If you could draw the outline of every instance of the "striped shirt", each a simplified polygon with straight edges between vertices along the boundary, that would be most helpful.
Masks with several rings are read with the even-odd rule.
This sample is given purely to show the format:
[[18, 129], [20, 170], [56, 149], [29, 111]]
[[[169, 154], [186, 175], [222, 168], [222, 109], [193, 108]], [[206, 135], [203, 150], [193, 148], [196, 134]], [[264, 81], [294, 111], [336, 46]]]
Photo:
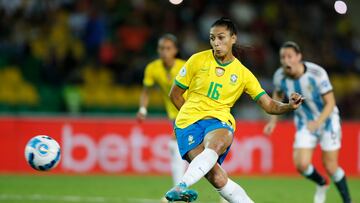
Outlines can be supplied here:
[[[279, 91], [284, 93], [289, 99], [291, 94], [292, 93], [296, 92], [305, 97], [303, 104], [295, 111], [295, 115], [294, 120], [297, 130], [304, 128], [309, 121], [316, 120], [320, 115], [324, 107], [324, 102], [321, 96], [333, 90], [332, 86], [326, 71], [318, 65], [310, 62], [304, 62], [305, 72], [300, 78], [294, 79], [287, 77], [281, 67], [276, 71], [274, 75], [273, 80], [275, 87], [275, 91]], [[332, 119], [339, 118], [339, 109], [335, 106], [332, 112], [325, 122], [321, 128], [326, 131], [332, 131], [331, 127]]]

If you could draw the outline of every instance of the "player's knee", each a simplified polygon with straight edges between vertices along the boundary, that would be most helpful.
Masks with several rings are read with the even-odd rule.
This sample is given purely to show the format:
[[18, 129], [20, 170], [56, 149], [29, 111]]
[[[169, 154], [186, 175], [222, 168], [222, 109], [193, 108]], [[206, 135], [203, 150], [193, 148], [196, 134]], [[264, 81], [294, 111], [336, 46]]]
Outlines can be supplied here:
[[298, 171], [298, 172], [303, 173], [307, 170], [310, 165], [310, 163], [305, 162], [301, 162], [297, 164], [296, 163], [296, 167]]
[[225, 151], [227, 147], [225, 143], [223, 142], [215, 142], [217, 143], [212, 143], [208, 145], [208, 149], [209, 148], [213, 150], [219, 155], [221, 155]]
[[203, 142], [204, 142], [204, 144], [205, 148], [209, 148], [212, 149], [217, 152], [218, 155], [220, 155], [224, 153], [229, 146], [230, 146], [232, 141], [233, 135], [229, 130], [225, 129], [219, 129], [216, 131], [212, 131], [206, 135]]

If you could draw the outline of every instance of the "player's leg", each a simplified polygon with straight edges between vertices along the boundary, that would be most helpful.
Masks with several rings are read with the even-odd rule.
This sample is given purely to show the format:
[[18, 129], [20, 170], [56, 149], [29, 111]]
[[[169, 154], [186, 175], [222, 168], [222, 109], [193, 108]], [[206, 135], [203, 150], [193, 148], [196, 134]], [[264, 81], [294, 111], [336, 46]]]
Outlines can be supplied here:
[[314, 203], [324, 203], [326, 199], [326, 194], [328, 187], [326, 180], [323, 176], [321, 176], [311, 163], [314, 150], [318, 142], [318, 138], [315, 134], [311, 134], [305, 127], [297, 132], [295, 136], [294, 149], [294, 162], [297, 169], [303, 176], [317, 184], [316, 185], [316, 190], [314, 196]]
[[298, 172], [308, 179], [314, 182], [318, 185], [325, 185], [326, 183], [326, 179], [318, 173], [316, 169], [314, 167], [311, 162], [314, 149], [308, 148], [295, 148], [294, 151], [294, 163]]
[[[189, 173], [186, 172], [192, 169], [191, 164], [192, 163], [190, 163], [184, 175], [179, 183], [171, 189], [165, 194], [166, 199], [170, 201], [195, 201], [197, 198], [197, 194], [195, 191], [187, 189], [193, 184], [197, 181], [194, 181], [192, 176], [189, 177]], [[188, 162], [191, 162], [191, 158], [192, 156], [196, 157], [204, 151], [204, 147], [202, 143], [193, 149], [188, 152], [186, 157], [187, 157]], [[205, 160], [204, 164], [208, 164]], [[189, 157], [188, 154], [192, 155]]]
[[231, 144], [233, 135], [232, 132], [225, 128], [221, 128], [212, 131], [207, 134], [204, 139], [202, 144], [193, 150], [189, 151], [187, 154], [187, 158], [190, 162], [189, 166], [182, 179], [182, 180], [187, 186], [191, 186], [198, 181], [204, 176], [214, 167], [217, 162], [219, 155], [223, 154]]
[[[187, 161], [190, 163], [179, 185], [176, 186], [166, 193], [167, 200], [171, 200], [178, 196], [184, 196], [188, 199], [196, 199], [197, 195], [193, 192], [187, 193], [183, 191], [188, 191], [187, 187], [191, 186], [198, 181], [213, 168], [219, 158], [219, 154], [223, 154], [231, 144], [233, 138], [233, 134], [230, 127], [215, 119], [208, 120], [204, 120], [196, 123], [185, 129], [177, 129], [176, 133], [182, 155], [186, 157]], [[193, 147], [188, 147], [193, 144]]]
[[[186, 165], [186, 163], [182, 158], [180, 154], [177, 142], [175, 139], [171, 139], [168, 144], [170, 153], [170, 159], [171, 173], [173, 180], [173, 184], [174, 186], [180, 182], [183, 175], [185, 171]], [[168, 203], [168, 201], [165, 196], [161, 199], [161, 202], [166, 203]]]
[[342, 198], [344, 203], [349, 203], [351, 202], [349, 190], [347, 184], [345, 173], [343, 169], [338, 165], [338, 150], [333, 150], [335, 151], [323, 151], [322, 154], [322, 160], [325, 168], [327, 172], [332, 178]]
[[328, 187], [326, 180], [323, 176], [320, 175], [311, 163], [311, 161], [313, 153], [313, 149], [305, 148], [297, 148], [295, 149], [294, 150], [294, 159], [295, 165], [297, 169], [303, 176], [312, 181], [316, 183], [316, 190], [314, 196], [314, 203], [324, 203], [326, 199], [326, 194]]
[[[204, 149], [203, 141], [205, 134], [205, 128], [201, 125], [201, 121], [199, 121], [183, 129], [175, 128], [175, 131], [178, 143], [181, 156], [185, 157], [190, 164], [182, 178], [179, 184], [174, 187], [165, 194], [166, 198], [170, 201], [178, 201], [176, 200], [185, 201], [193, 201], [197, 198], [197, 194], [194, 190], [190, 190], [187, 188], [196, 182], [203, 176], [207, 173], [202, 172], [207, 169], [205, 168], [209, 167], [208, 171], [215, 165], [218, 155], [212, 150]], [[200, 164], [203, 168], [199, 169], [195, 167]], [[192, 160], [198, 156], [200, 157], [195, 160]]]
[[[204, 171], [205, 176], [209, 181], [219, 192], [226, 200], [233, 203], [242, 202], [247, 203], [251, 203], [252, 201], [247, 195], [245, 191], [241, 187], [241, 186], [229, 179], [225, 171], [221, 167], [217, 162], [211, 169], [210, 171], [206, 172], [209, 169], [203, 169], [200, 171]], [[203, 142], [204, 146], [204, 151], [199, 154], [198, 156], [196, 152], [190, 152], [188, 155], [190, 159], [193, 159], [190, 165], [194, 163], [204, 152], [206, 150], [210, 149], [215, 151], [218, 156], [216, 160], [222, 162], [224, 159], [228, 151], [231, 144], [233, 135], [232, 132], [225, 128], [218, 128], [220, 129], [213, 130], [207, 133], [205, 137]], [[195, 168], [202, 168], [201, 164], [197, 165], [192, 165], [197, 167]]]
[[170, 158], [171, 172], [174, 186], [180, 182], [182, 177], [183, 176], [185, 171], [186, 165], [185, 161], [182, 159], [179, 151], [177, 142], [175, 139], [171, 139], [169, 142]]
[[326, 184], [326, 179], [317, 172], [317, 171], [312, 164], [312, 160], [313, 152], [317, 144], [318, 140], [317, 136], [312, 134], [305, 128], [302, 129], [297, 131], [295, 137], [293, 158], [297, 171], [308, 179], [316, 183], [317, 185], [322, 186]]
[[325, 131], [320, 142], [322, 150], [322, 158], [323, 164], [327, 172], [334, 182], [342, 198], [344, 203], [348, 203], [352, 201], [351, 200], [348, 187], [344, 170], [338, 165], [339, 150], [341, 147], [341, 129], [339, 119], [334, 119], [333, 117], [331, 125], [331, 129]]
[[222, 168], [219, 164], [216, 164], [205, 176], [209, 182], [213, 185], [222, 197], [226, 200], [231, 203], [253, 203], [253, 202], [241, 186], [230, 179], [228, 178], [227, 174]]

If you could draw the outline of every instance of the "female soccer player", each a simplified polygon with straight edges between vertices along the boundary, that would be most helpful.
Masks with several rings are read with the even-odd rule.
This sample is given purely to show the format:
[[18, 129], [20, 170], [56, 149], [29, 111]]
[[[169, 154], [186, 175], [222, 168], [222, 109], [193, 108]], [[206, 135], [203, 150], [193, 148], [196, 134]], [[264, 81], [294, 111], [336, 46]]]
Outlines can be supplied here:
[[[274, 77], [275, 90], [273, 94], [273, 99], [280, 101], [291, 92], [295, 91], [303, 94], [306, 99], [304, 103], [295, 113], [294, 119], [297, 131], [296, 130], [294, 145], [294, 155], [293, 157], [295, 165], [298, 171], [307, 178], [315, 182], [317, 186], [314, 198], [314, 203], [321, 203], [325, 202], [328, 185], [325, 178], [320, 175], [311, 163], [313, 152], [318, 142], [322, 150], [322, 161], [327, 173], [331, 176], [342, 198], [344, 203], [351, 202], [344, 171], [338, 164], [338, 155], [341, 144], [341, 128], [340, 124], [339, 111], [336, 105], [331, 83], [326, 72], [322, 67], [310, 62], [302, 61], [302, 54], [299, 46], [294, 42], [289, 41], [284, 43], [280, 50], [280, 57], [281, 67], [275, 72]], [[273, 115], [264, 129], [264, 134], [271, 134], [276, 126], [277, 117]]]
[[[297, 109], [301, 104], [303, 99], [301, 95], [294, 93], [290, 96], [290, 102], [286, 104], [271, 99], [264, 91], [255, 77], [234, 55], [233, 49], [236, 45], [237, 35], [236, 27], [232, 21], [226, 18], [222, 18], [214, 22], [210, 29], [210, 42], [212, 49], [195, 54], [189, 59], [176, 77], [175, 82], [170, 92], [170, 97], [175, 106], [180, 110], [175, 123], [175, 132], [181, 156], [189, 162], [189, 166], [181, 180], [178, 184], [166, 193], [166, 198], [170, 201], [185, 201], [190, 202], [196, 200], [197, 192], [188, 188], [204, 176], [226, 200], [232, 203], [239, 202], [246, 203], [252, 201], [241, 187], [230, 179], [220, 165], [226, 157], [233, 139], [235, 127], [235, 120], [229, 110], [244, 91], [268, 113], [273, 114], [282, 114]], [[186, 102], [182, 96], [185, 91], [188, 91]]]
[[[170, 34], [164, 34], [158, 41], [158, 50], [159, 58], [151, 62], [146, 66], [145, 71], [143, 83], [143, 88], [142, 93], [140, 99], [140, 105], [139, 110], [137, 114], [137, 118], [140, 122], [145, 119], [147, 115], [147, 109], [149, 98], [149, 88], [150, 88], [156, 85], [159, 86], [165, 105], [168, 117], [172, 122], [174, 121], [178, 112], [177, 108], [173, 105], [168, 96], [171, 86], [175, 77], [181, 68], [185, 63], [183, 60], [176, 58], [178, 52], [177, 45], [177, 39], [174, 35]], [[171, 169], [174, 185], [179, 182], [185, 170], [186, 164], [180, 156], [176, 141], [177, 140], [173, 139], [169, 142], [169, 146], [171, 158]], [[166, 202], [168, 201], [165, 198], [161, 201]]]

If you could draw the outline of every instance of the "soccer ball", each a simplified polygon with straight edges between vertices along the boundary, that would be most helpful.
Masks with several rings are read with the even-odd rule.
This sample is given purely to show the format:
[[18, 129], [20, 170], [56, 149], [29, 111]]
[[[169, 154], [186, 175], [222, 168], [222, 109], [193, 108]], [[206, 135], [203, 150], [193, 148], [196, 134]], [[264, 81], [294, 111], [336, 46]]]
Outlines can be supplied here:
[[27, 144], [26, 145], [25, 152], [25, 156], [26, 160], [30, 166], [36, 170], [43, 171], [47, 171], [51, 169], [55, 168], [60, 161], [61, 156], [61, 152], [60, 147], [57, 141], [50, 137], [45, 135], [38, 135], [29, 140]]

